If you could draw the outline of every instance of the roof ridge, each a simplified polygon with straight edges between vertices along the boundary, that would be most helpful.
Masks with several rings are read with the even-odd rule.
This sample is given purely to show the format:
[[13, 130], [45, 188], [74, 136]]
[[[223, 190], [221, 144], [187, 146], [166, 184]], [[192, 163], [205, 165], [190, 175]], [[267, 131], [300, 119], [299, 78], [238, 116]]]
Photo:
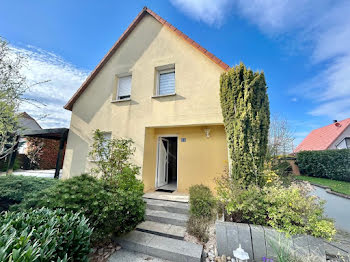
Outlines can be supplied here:
[[146, 14], [146, 13], [150, 15], [154, 18], [164, 26], [166, 26], [189, 44], [201, 52], [211, 60], [225, 70], [228, 70], [230, 67], [220, 59], [197, 43], [164, 19], [147, 7], [145, 5], [136, 17], [106, 54], [99, 63], [90, 74], [80, 87], [71, 98], [64, 107], [66, 109], [71, 111], [75, 102], [79, 97], [85, 90], [102, 68], [108, 61], [114, 53], [129, 35]]

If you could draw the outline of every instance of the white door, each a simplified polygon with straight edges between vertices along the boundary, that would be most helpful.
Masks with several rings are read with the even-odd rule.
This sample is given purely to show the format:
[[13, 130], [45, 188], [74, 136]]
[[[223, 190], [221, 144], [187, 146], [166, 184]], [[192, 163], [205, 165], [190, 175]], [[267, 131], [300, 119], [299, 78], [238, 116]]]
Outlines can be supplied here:
[[158, 158], [157, 177], [157, 186], [159, 187], [163, 186], [167, 184], [168, 176], [168, 155], [169, 145], [169, 141], [163, 138], [160, 138], [158, 144]]

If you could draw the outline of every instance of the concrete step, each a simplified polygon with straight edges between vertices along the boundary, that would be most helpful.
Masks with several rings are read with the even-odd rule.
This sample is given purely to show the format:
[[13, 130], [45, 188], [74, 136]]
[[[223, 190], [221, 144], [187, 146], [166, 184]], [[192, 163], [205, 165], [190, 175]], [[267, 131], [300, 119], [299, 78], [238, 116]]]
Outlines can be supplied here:
[[177, 213], [184, 214], [188, 215], [189, 211], [189, 204], [187, 203], [170, 201], [158, 200], [154, 199], [150, 199], [144, 198], [147, 204], [147, 207], [152, 210], [165, 211], [172, 213]]
[[203, 248], [201, 245], [196, 244], [184, 241], [160, 236], [134, 230], [125, 236], [116, 238], [115, 241], [122, 246], [126, 250], [134, 251], [146, 254], [152, 256], [176, 262], [200, 262], [202, 254]]
[[145, 218], [146, 221], [151, 221], [166, 224], [168, 224], [185, 227], [188, 220], [188, 215], [175, 213], [171, 213], [166, 211], [160, 211], [156, 210], [146, 209], [146, 213]]
[[146, 221], [136, 226], [136, 230], [143, 232], [149, 233], [165, 237], [167, 237], [175, 239], [183, 240], [185, 235], [186, 229], [185, 227], [167, 224], [150, 221]]

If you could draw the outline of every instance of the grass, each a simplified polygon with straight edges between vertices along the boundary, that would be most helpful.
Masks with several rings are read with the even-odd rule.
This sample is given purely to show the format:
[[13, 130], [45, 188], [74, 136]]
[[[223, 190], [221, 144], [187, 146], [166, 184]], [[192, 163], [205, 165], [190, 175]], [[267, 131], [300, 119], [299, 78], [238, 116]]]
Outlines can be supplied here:
[[350, 182], [340, 181], [323, 178], [310, 177], [306, 176], [297, 176], [294, 178], [301, 180], [308, 181], [314, 184], [316, 184], [329, 187], [332, 191], [344, 194], [350, 196]]

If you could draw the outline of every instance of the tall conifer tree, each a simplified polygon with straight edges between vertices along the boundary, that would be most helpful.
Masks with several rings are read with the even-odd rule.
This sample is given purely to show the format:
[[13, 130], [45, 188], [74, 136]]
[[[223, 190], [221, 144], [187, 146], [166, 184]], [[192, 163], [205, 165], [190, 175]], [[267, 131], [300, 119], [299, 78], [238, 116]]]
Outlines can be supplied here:
[[221, 76], [220, 83], [220, 98], [229, 151], [231, 164], [231, 173], [233, 178], [238, 179], [242, 178], [248, 185], [250, 183], [261, 184], [261, 173], [264, 167], [264, 163], [267, 151], [268, 134], [270, 119], [269, 103], [264, 73], [256, 72], [246, 68], [244, 64], [240, 64], [232, 68]]

